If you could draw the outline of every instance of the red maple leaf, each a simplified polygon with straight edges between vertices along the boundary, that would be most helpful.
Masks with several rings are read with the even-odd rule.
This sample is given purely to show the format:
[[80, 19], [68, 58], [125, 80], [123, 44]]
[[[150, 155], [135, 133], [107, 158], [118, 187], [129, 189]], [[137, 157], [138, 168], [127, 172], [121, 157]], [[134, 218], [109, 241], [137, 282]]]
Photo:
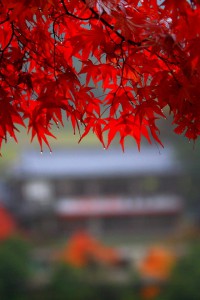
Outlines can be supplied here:
[[[52, 136], [51, 130], [53, 124], [64, 124], [64, 116], [70, 121], [75, 132], [77, 128], [82, 138], [91, 130], [95, 133], [104, 147], [109, 146], [114, 137], [119, 133], [121, 145], [123, 149], [125, 136], [131, 136], [136, 142], [139, 147], [143, 135], [150, 143], [152, 138], [161, 144], [159, 137], [159, 130], [156, 123], [159, 118], [166, 118], [162, 110], [168, 106], [172, 115], [176, 134], [183, 134], [190, 139], [196, 139], [200, 134], [200, 106], [199, 102], [200, 84], [200, 2], [183, 0], [176, 1], [168, 0], [160, 2], [153, 0], [140, 1], [136, 0], [76, 0], [72, 1], [60, 0], [37, 1], [15, 0], [0, 0], [0, 144], [6, 140], [8, 135], [15, 139], [20, 126], [25, 126], [31, 134], [31, 140], [36, 136], [42, 149], [44, 143], [49, 147], [48, 136]], [[98, 97], [96, 91], [100, 86], [104, 94]], [[79, 123], [85, 128], [82, 133]], [[103, 143], [107, 136], [107, 144]]]

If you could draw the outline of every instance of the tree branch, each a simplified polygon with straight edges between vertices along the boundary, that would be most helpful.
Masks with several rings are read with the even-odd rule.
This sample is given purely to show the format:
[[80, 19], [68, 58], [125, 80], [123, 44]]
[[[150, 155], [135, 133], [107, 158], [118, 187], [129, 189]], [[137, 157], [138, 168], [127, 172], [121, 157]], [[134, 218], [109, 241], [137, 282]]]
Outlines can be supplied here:
[[[100, 20], [104, 25], [112, 30], [118, 37], [122, 39], [122, 41], [126, 41], [125, 37], [119, 32], [116, 30], [115, 30], [114, 26], [110, 24], [101, 16], [92, 8], [88, 7], [89, 10], [91, 11], [95, 18], [96, 19]], [[138, 42], [133, 41], [129, 39], [128, 38], [127, 42], [132, 45], [135, 46], [136, 46], [140, 47], [145, 40]], [[85, 0], [81, 0], [86, 6], [88, 5], [86, 3]]]
[[65, 11], [68, 16], [72, 16], [74, 18], [79, 19], [77, 20], [87, 21], [91, 19], [92, 19], [92, 15], [88, 18], [83, 18], [75, 15], [69, 12], [66, 5], [65, 4], [64, 0], [61, 0], [61, 2]]

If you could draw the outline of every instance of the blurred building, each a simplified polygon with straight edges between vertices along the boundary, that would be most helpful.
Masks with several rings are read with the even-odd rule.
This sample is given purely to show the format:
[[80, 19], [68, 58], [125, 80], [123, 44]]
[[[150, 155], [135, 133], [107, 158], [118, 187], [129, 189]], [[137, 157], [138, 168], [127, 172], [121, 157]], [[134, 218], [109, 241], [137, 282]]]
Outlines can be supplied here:
[[173, 149], [164, 149], [161, 153], [153, 147], [143, 147], [141, 151], [131, 148], [122, 153], [121, 149], [111, 149], [104, 151], [100, 149], [89, 149], [85, 148], [61, 150], [56, 150], [52, 154], [30, 151], [23, 153], [20, 159], [9, 172], [9, 180], [13, 193], [13, 209], [23, 225], [40, 232], [48, 232], [52, 234], [65, 236], [79, 229], [85, 229], [102, 235], [125, 234], [135, 235], [148, 234], [159, 234], [168, 233], [174, 230], [178, 223], [183, 210], [183, 202], [181, 190], [183, 175], [181, 167], [174, 155]]

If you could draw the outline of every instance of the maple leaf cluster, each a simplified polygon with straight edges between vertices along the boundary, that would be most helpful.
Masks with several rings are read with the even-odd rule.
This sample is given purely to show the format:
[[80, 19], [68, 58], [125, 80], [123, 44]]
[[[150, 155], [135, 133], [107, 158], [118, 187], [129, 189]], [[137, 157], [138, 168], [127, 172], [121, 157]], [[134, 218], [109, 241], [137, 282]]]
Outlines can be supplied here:
[[[143, 135], [150, 143], [152, 139], [161, 144], [159, 130], [156, 124], [157, 119], [166, 118], [163, 109], [167, 107], [172, 115], [176, 134], [184, 134], [187, 138], [195, 140], [200, 133], [200, 1], [175, 0], [72, 0], [0, 0], [0, 147], [6, 141], [8, 136], [15, 139], [20, 126], [26, 127], [31, 134], [31, 140], [36, 136], [42, 149], [44, 142], [49, 147], [48, 136], [52, 136], [52, 126], [62, 125], [65, 117], [72, 124], [74, 131], [78, 131], [80, 140], [92, 130], [106, 149], [115, 137], [119, 135], [122, 148], [124, 148], [124, 138], [131, 135], [139, 147]], [[102, 90], [102, 96], [95, 92], [100, 86]]]

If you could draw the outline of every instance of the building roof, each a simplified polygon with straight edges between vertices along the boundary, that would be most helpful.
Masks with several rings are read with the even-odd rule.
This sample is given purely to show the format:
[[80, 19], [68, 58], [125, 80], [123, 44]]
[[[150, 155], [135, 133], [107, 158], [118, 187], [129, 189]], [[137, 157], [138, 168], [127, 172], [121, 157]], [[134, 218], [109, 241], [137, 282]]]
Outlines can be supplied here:
[[38, 151], [28, 151], [23, 153], [20, 159], [11, 170], [12, 174], [19, 177], [53, 177], [51, 178], [60, 177], [74, 177], [81, 178], [86, 177], [116, 176], [138, 175], [149, 174], [156, 175], [176, 172], [180, 172], [180, 165], [175, 158], [173, 149], [169, 148], [159, 150], [153, 146], [151, 147], [143, 147], [139, 153], [138, 148], [127, 148], [124, 153], [118, 148], [113, 148], [106, 150], [95, 148], [84, 148], [61, 150], [55, 150], [52, 154], [48, 152], [42, 154]]

